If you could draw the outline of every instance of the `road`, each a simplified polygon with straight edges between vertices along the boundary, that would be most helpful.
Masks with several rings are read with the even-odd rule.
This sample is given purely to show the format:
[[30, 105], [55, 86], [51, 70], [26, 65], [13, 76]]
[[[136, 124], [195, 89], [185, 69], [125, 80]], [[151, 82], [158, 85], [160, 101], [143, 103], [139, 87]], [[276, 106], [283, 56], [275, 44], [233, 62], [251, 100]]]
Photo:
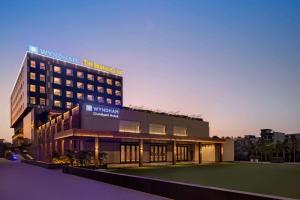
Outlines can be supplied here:
[[27, 200], [87, 200], [110, 199], [108, 200], [117, 199], [128, 199], [133, 200], [137, 199], [141, 200], [146, 199], [150, 200], [151, 199], [163, 199], [165, 198], [141, 192], [125, 188], [104, 183], [71, 175], [64, 174], [59, 170], [50, 170], [22, 163], [18, 161], [10, 161], [0, 158], [0, 200], [20, 200], [18, 199]]

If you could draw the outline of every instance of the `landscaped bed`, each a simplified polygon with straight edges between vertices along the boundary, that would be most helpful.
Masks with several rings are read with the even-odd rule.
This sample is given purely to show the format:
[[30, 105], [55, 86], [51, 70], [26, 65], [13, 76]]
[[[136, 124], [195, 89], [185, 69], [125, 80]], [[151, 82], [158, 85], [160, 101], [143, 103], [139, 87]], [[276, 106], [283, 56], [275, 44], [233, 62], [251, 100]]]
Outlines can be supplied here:
[[281, 196], [300, 199], [300, 165], [296, 164], [267, 164], [225, 163], [220, 164], [198, 165], [182, 165], [158, 167], [147, 167], [139, 168], [117, 169], [113, 171], [115, 172], [136, 175], [140, 176], [153, 177], [167, 180], [171, 180], [202, 185], [218, 187], [244, 191]]

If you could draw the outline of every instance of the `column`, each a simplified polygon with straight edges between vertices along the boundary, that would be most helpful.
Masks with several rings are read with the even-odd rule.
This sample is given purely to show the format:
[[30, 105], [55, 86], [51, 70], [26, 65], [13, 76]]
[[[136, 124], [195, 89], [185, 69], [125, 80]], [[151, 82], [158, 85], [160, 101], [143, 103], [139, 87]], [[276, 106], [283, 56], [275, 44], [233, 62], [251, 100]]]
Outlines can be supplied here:
[[74, 148], [73, 144], [73, 140], [71, 138], [69, 141], [69, 150], [72, 151], [73, 151], [73, 146]]
[[61, 155], [64, 155], [65, 151], [64, 153], [64, 142], [65, 142], [62, 138], [61, 143]]
[[172, 157], [173, 165], [177, 164], [176, 163], [177, 150], [176, 145], [176, 140], [174, 140], [173, 143], [173, 150]]
[[222, 142], [220, 145], [220, 162], [224, 161], [223, 160], [223, 150], [224, 152], [223, 147], [224, 146]]
[[98, 167], [99, 165], [99, 138], [97, 137], [95, 137], [95, 166]]
[[82, 140], [80, 140], [80, 151], [83, 151], [84, 149], [84, 141]]
[[142, 167], [143, 165], [143, 139], [140, 139], [139, 144], [139, 167]]
[[55, 152], [58, 152], [58, 144], [56, 139], [55, 142]]
[[199, 153], [198, 157], [199, 155], [198, 160], [199, 164], [203, 163], [202, 162], [202, 145], [200, 141], [198, 144], [198, 153]]

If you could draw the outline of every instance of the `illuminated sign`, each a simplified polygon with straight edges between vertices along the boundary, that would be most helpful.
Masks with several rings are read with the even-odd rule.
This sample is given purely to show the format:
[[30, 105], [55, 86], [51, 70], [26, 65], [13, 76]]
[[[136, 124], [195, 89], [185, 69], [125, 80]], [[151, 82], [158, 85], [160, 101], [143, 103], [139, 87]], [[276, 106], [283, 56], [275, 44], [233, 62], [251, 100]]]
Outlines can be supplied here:
[[79, 63], [78, 59], [73, 57], [69, 56], [59, 53], [47, 50], [34, 46], [30, 45], [28, 51], [29, 49], [29, 52], [42, 55], [56, 59], [77, 64], [79, 64]]
[[109, 73], [115, 74], [120, 76], [123, 75], [123, 71], [116, 68], [107, 66], [100, 64], [96, 63], [96, 62], [85, 59], [84, 58], [83, 63], [84, 66], [96, 69]]
[[108, 117], [115, 118], [119, 118], [119, 109], [117, 108], [110, 107], [101, 105], [97, 106], [91, 105], [87, 105], [86, 104], [85, 109], [88, 112], [92, 112], [92, 115], [95, 116]]

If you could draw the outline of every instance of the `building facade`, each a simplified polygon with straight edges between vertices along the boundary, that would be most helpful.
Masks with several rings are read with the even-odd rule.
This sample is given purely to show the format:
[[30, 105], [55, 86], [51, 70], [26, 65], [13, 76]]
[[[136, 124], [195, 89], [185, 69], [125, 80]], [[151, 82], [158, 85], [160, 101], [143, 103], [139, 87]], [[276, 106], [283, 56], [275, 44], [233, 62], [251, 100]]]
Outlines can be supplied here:
[[233, 143], [222, 139], [209, 138], [209, 123], [200, 118], [130, 108], [123, 106], [123, 81], [121, 71], [114, 68], [105, 66], [85, 59], [80, 65], [77, 59], [37, 48], [32, 46], [26, 54], [17, 80], [11, 95], [11, 126], [15, 131], [13, 138], [15, 143], [20, 141], [32, 144], [34, 154], [37, 160], [51, 162], [54, 154], [64, 155], [68, 151], [88, 151], [93, 152], [93, 159], [96, 165], [99, 161], [99, 153], [105, 153], [107, 157], [107, 163], [112, 166], [117, 165], [125, 165], [164, 164], [180, 162], [188, 162], [199, 163], [206, 162], [233, 161]]

